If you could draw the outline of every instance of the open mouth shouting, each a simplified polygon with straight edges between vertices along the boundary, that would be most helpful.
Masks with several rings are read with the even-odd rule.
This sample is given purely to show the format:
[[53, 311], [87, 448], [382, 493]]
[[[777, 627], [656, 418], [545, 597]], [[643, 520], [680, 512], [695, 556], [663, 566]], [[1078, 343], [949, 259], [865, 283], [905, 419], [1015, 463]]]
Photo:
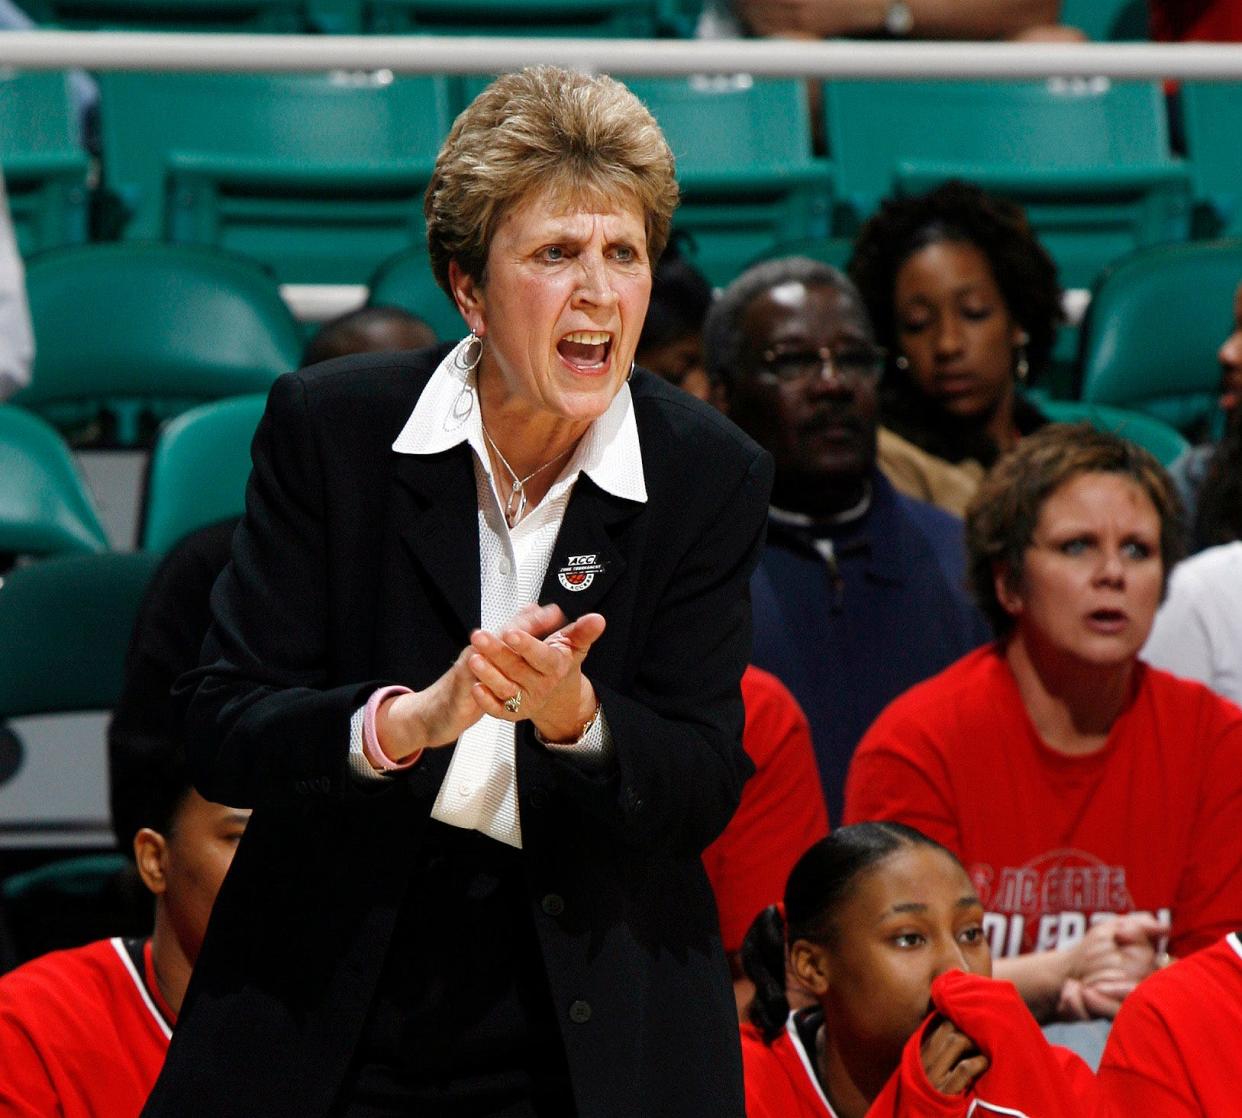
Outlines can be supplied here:
[[601, 331], [580, 330], [568, 333], [557, 343], [557, 350], [562, 359], [574, 370], [583, 373], [595, 374], [607, 369], [613, 343], [612, 333]]

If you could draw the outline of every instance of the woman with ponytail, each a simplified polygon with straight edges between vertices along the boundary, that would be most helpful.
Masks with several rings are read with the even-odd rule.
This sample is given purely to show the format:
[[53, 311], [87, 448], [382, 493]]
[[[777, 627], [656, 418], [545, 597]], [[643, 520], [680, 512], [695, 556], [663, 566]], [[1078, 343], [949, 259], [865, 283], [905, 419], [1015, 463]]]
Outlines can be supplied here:
[[[1011, 984], [993, 981], [980, 899], [960, 863], [948, 850], [904, 824], [868, 822], [842, 828], [810, 848], [790, 873], [783, 904], [769, 907], [754, 921], [743, 946], [743, 965], [757, 989], [743, 1032], [747, 1114], [754, 1118], [959, 1118], [990, 1106], [1010, 1115], [1049, 1118], [1081, 1114], [1094, 1088], [1094, 1076], [1078, 1057], [1049, 1045]], [[815, 998], [813, 1007], [791, 1012], [786, 993], [786, 966]]]

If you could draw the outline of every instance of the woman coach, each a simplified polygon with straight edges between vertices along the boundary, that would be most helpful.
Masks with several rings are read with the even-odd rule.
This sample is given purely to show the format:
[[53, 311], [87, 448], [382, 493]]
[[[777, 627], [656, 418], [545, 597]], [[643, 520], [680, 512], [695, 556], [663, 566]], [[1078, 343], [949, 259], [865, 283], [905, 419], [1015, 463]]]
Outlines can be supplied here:
[[738, 682], [749, 651], [748, 578], [759, 548], [771, 477], [768, 457], [713, 411], [631, 365], [676, 197], [672, 158], [653, 118], [614, 81], [540, 67], [497, 79], [457, 120], [439, 157], [425, 203], [433, 267], [471, 331], [452, 349], [343, 359], [281, 378], [253, 443], [254, 469], [232, 563], [218, 585], [202, 669], [185, 681], [189, 745], [205, 796], [256, 809], [223, 891], [148, 1115], [187, 1115], [742, 1115], [742, 1090], [733, 1001], [700, 852], [728, 821], [747, 773]]

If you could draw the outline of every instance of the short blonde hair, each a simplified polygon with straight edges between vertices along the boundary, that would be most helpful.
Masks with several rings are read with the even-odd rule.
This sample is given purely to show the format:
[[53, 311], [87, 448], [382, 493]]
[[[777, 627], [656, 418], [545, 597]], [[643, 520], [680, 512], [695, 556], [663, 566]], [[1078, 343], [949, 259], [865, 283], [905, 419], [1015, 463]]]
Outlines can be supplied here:
[[624, 85], [606, 76], [592, 76], [547, 65], [503, 75], [488, 85], [457, 118], [439, 154], [424, 200], [430, 258], [438, 284], [452, 297], [448, 276], [451, 260], [477, 281], [484, 281], [488, 248], [502, 216], [511, 206], [540, 193], [567, 200], [633, 201], [644, 216], [649, 257], [653, 267], [666, 245], [678, 195], [672, 154], [653, 115]]

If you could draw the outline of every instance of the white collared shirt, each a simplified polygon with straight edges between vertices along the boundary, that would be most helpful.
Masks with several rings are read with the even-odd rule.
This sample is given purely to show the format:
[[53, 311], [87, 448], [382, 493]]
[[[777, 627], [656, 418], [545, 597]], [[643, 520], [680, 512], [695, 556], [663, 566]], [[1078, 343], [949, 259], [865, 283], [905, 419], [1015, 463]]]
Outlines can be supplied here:
[[[586, 473], [599, 487], [620, 498], [644, 503], [647, 498], [639, 439], [628, 384], [623, 384], [603, 415], [591, 424], [544, 498], [511, 530], [505, 521], [484, 439], [474, 373], [463, 368], [460, 358], [471, 339], [463, 340], [437, 367], [392, 448], [400, 454], [434, 455], [465, 442], [472, 448], [477, 493], [480, 552], [481, 628], [498, 633], [522, 606], [537, 601], [570, 497], [579, 474]], [[515, 776], [515, 724], [485, 715], [461, 735], [431, 813], [433, 818], [455, 826], [477, 830], [518, 849], [522, 844]], [[603, 759], [612, 747], [603, 711], [591, 734], [568, 749], [587, 758]], [[352, 722], [351, 765], [366, 778], [382, 779], [362, 754], [361, 710]]]

